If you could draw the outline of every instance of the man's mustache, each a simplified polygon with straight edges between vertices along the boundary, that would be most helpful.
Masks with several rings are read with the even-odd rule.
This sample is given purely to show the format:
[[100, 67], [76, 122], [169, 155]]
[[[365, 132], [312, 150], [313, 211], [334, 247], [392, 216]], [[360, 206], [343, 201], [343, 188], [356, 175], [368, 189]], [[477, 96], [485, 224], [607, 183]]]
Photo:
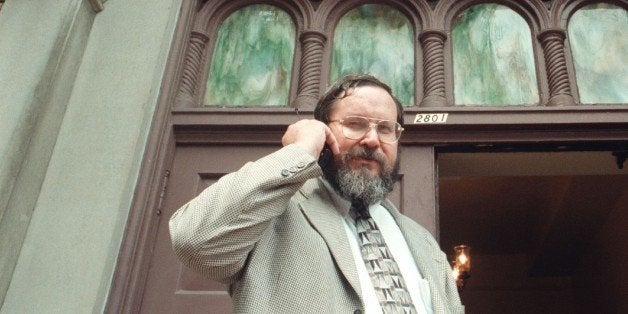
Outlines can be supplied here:
[[375, 149], [371, 149], [363, 147], [357, 147], [345, 153], [343, 157], [343, 160], [345, 163], [352, 159], [357, 157], [367, 159], [373, 160], [379, 163], [383, 170], [386, 164], [386, 159], [383, 153], [380, 152]]

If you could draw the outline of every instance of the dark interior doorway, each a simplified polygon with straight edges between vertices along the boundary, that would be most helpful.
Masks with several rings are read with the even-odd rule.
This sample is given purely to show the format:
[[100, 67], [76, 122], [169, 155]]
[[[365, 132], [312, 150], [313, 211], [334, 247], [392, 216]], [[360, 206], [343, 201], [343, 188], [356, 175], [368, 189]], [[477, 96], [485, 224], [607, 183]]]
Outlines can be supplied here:
[[442, 249], [449, 254], [455, 245], [464, 244], [471, 246], [472, 265], [471, 277], [460, 294], [468, 313], [628, 313], [628, 272], [625, 266], [628, 260], [628, 168], [620, 169], [611, 151], [503, 152], [446, 152], [438, 154], [438, 180], [440, 240]]

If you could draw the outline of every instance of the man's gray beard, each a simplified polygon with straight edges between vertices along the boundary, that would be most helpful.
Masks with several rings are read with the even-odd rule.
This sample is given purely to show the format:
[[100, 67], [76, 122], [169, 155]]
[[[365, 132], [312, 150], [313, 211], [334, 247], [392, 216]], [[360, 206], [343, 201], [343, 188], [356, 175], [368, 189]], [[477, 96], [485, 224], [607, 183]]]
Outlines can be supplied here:
[[[381, 153], [368, 149], [362, 147], [358, 147], [349, 152], [342, 154], [341, 159], [333, 163], [338, 169], [325, 169], [325, 176], [336, 189], [339, 194], [346, 199], [352, 202], [358, 201], [365, 205], [372, 204], [384, 200], [392, 190], [398, 174], [399, 166], [399, 157], [393, 167], [387, 166], [385, 156]], [[348, 162], [354, 157], [362, 157], [375, 160], [380, 164], [381, 173], [374, 175], [370, 173], [370, 170], [362, 168], [356, 169], [352, 169], [348, 166]]]

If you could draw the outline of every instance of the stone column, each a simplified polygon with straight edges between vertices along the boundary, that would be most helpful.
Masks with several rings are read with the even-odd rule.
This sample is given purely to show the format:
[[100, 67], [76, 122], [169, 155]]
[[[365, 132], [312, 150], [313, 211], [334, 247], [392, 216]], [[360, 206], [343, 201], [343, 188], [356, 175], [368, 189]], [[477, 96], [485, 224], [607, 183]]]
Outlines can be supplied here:
[[431, 107], [446, 106], [445, 89], [444, 45], [447, 36], [444, 32], [436, 30], [425, 30], [418, 36], [423, 49], [424, 60], [423, 63], [423, 76], [424, 96], [420, 106], [423, 107]]
[[548, 78], [550, 98], [547, 104], [549, 106], [573, 105], [575, 103], [572, 94], [566, 64], [565, 58], [564, 41], [566, 36], [564, 30], [560, 29], [547, 29], [539, 34], [538, 38], [542, 45]]
[[309, 30], [302, 33], [299, 38], [301, 44], [302, 50], [301, 62], [299, 74], [298, 93], [293, 105], [296, 108], [314, 108], [319, 96], [319, 91], [321, 79], [321, 72], [324, 47], [327, 37], [321, 32]]

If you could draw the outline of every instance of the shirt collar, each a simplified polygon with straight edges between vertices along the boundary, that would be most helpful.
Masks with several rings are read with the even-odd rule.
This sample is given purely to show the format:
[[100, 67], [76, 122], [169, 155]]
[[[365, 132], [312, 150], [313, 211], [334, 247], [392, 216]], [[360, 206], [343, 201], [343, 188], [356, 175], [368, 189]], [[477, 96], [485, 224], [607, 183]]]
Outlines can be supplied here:
[[[340, 195], [332, 185], [324, 178], [320, 177], [320, 181], [321, 180], [331, 196], [332, 201], [335, 207], [338, 211], [343, 217], [349, 214], [351, 206], [351, 202]], [[380, 205], [382, 203], [379, 201], [375, 203], [368, 206], [370, 212], [371, 207]]]
[[351, 202], [347, 200], [338, 194], [338, 193], [327, 180], [321, 177], [320, 180], [321, 180], [328, 191], [330, 195], [335, 207], [338, 211], [343, 217], [347, 215], [349, 212], [351, 206]]

